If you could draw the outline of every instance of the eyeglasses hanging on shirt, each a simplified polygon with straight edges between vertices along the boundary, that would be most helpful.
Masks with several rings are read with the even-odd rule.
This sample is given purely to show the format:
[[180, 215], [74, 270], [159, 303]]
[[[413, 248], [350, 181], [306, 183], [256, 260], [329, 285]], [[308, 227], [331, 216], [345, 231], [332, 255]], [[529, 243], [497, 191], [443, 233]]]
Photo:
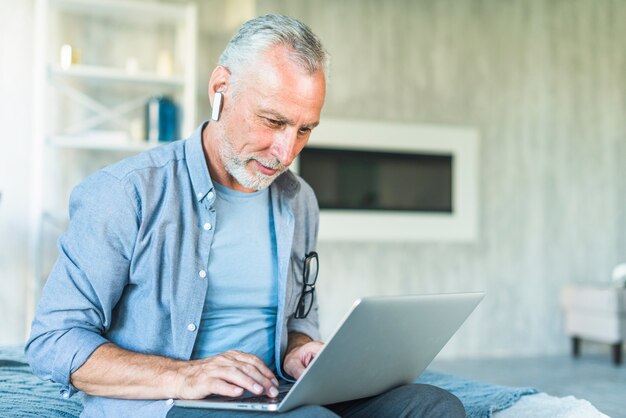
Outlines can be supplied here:
[[318, 254], [315, 252], [311, 252], [305, 256], [303, 274], [303, 289], [299, 299], [295, 315], [296, 320], [306, 318], [312, 309], [315, 293], [315, 286], [318, 274], [319, 268]]

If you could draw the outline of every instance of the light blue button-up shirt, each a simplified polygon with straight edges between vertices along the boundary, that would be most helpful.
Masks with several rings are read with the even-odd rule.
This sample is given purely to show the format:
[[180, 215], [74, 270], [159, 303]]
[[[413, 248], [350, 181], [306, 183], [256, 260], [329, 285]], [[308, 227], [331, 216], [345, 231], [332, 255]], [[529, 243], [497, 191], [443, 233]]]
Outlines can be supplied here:
[[[42, 378], [62, 384], [61, 395], [67, 397], [76, 392], [69, 378], [101, 344], [111, 342], [127, 350], [186, 360], [190, 359], [209, 283], [206, 276], [216, 218], [228, 214], [217, 214], [213, 206], [215, 194], [202, 147], [202, 124], [189, 139], [162, 146], [124, 160], [90, 176], [73, 190], [70, 200], [70, 222], [68, 230], [59, 240], [60, 255], [44, 288], [26, 347], [26, 354], [35, 373]], [[316, 245], [319, 211], [313, 191], [302, 179], [287, 171], [270, 186], [277, 247], [279, 276], [279, 298], [274, 351], [279, 376], [285, 377], [280, 368], [289, 332], [301, 332], [319, 340], [317, 305], [305, 319], [293, 318], [302, 287], [303, 259]], [[85, 395], [83, 416], [148, 417], [165, 416], [172, 402], [120, 400]]]

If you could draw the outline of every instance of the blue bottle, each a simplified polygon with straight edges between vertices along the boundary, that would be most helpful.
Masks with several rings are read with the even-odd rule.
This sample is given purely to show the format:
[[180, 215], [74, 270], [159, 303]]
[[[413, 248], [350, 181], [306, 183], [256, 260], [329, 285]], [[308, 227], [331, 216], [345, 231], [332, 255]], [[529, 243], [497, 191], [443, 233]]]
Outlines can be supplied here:
[[164, 142], [173, 141], [179, 138], [178, 108], [172, 99], [166, 96], [157, 96], [149, 99], [146, 104], [146, 128], [147, 140], [150, 142]]

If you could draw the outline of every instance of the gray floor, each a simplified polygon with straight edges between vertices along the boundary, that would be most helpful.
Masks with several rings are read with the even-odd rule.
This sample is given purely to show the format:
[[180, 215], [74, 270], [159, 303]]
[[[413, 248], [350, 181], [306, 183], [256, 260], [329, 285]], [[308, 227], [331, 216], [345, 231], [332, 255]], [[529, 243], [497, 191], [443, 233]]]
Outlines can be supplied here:
[[583, 353], [580, 358], [576, 359], [566, 356], [531, 358], [497, 359], [445, 360], [435, 360], [429, 369], [490, 383], [512, 386], [530, 386], [554, 396], [565, 396], [572, 395], [589, 401], [600, 411], [614, 418], [626, 417], [626, 365], [614, 366], [608, 354], [604, 355], [592, 354], [587, 355]]

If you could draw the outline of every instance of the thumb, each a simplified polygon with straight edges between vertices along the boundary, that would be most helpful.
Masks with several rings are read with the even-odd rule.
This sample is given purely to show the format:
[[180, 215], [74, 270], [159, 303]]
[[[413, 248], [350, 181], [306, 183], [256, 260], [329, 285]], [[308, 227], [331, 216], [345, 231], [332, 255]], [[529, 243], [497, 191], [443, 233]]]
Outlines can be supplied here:
[[304, 357], [302, 362], [304, 367], [306, 368], [314, 358], [314, 354], [310, 352], [307, 352]]

